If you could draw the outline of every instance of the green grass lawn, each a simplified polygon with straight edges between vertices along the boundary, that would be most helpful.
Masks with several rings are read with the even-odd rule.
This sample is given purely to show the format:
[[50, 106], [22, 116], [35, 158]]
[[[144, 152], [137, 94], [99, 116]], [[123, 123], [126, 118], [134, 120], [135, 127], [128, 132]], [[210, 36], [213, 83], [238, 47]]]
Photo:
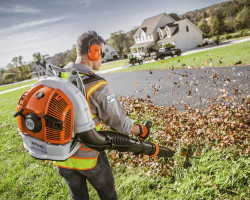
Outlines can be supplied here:
[[107, 70], [110, 69], [118, 67], [125, 66], [126, 64], [127, 59], [122, 59], [124, 60], [120, 60], [109, 63], [105, 63], [101, 65], [101, 67], [99, 71]]
[[176, 57], [158, 61], [153, 63], [149, 63], [141, 65], [132, 66], [128, 68], [120, 70], [114, 72], [120, 72], [140, 70], [166, 69], [173, 67], [175, 68], [192, 67], [210, 67], [229, 66], [233, 66], [237, 64], [235, 63], [239, 63], [242, 65], [250, 64], [250, 41], [241, 43], [215, 49], [207, 50], [202, 52], [194, 53], [189, 55]]
[[0, 92], [16, 88], [23, 86], [32, 84], [38, 81], [36, 80], [30, 80], [32, 81], [27, 81], [23, 82], [10, 85], [5, 86], [1, 86], [0, 88]]
[[[109, 152], [109, 156], [115, 177], [118, 199], [127, 200], [135, 199], [142, 200], [148, 199], [152, 200], [179, 199], [250, 199], [249, 184], [250, 168], [249, 155], [245, 154], [239, 155], [238, 149], [224, 148], [220, 148], [207, 144], [200, 147], [200, 153], [192, 156], [189, 160], [178, 151], [174, 157], [170, 159], [155, 159], [149, 160], [143, 157], [138, 163], [134, 163], [136, 157], [132, 155], [128, 157], [124, 154]], [[42, 200], [49, 199], [71, 199], [66, 185], [64, 181], [58, 174], [57, 170], [50, 162], [37, 160], [31, 157], [22, 145], [22, 140], [17, 131], [17, 124], [16, 120], [13, 116], [16, 111], [17, 102], [22, 93], [29, 87], [0, 95], [0, 172], [1, 176], [0, 187], [0, 200], [21, 199], [25, 200], [30, 199]], [[90, 185], [90, 199], [98, 199], [97, 193]], [[155, 124], [154, 130], [164, 126], [164, 121]], [[133, 111], [132, 119], [138, 120], [138, 113]], [[152, 116], [153, 110], [149, 110]], [[159, 139], [155, 141], [159, 144]], [[144, 112], [147, 119], [147, 113]], [[158, 118], [157, 114], [154, 118]]]

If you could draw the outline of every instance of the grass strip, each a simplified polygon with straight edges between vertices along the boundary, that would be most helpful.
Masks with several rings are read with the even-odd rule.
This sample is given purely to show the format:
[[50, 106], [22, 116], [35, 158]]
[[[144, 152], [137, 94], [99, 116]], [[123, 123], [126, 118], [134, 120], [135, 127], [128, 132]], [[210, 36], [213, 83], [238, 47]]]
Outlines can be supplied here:
[[27, 85], [33, 84], [34, 83], [38, 81], [36, 80], [30, 80], [32, 81], [27, 81], [15, 84], [4, 86], [0, 87], [0, 92], [16, 88], [21, 87]]
[[113, 61], [115, 62], [106, 63], [102, 64], [102, 65], [99, 71], [102, 71], [115, 68], [125, 66], [126, 64], [127, 59], [122, 59], [124, 60]]
[[233, 66], [238, 64], [242, 65], [246, 65], [250, 64], [250, 41], [231, 45], [230, 46], [213, 49], [184, 56], [175, 57], [167, 59], [141, 65], [132, 66], [128, 68], [116, 71], [114, 73], [121, 72], [125, 72], [141, 70], [155, 70], [153, 69], [162, 70], [172, 68], [181, 68], [204, 67], [212, 67], [229, 66]]

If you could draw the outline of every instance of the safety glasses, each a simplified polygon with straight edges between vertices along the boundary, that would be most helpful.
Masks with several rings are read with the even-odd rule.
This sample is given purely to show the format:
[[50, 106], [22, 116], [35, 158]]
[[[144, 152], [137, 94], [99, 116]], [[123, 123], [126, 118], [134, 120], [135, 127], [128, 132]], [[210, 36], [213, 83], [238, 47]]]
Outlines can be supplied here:
[[103, 59], [106, 53], [104, 52], [101, 53], [102, 57]]

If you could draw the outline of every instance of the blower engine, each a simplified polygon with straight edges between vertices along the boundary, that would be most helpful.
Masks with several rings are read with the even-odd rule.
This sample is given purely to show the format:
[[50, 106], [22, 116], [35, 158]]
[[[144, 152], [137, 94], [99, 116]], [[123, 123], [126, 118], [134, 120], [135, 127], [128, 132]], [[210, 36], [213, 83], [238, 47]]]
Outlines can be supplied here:
[[[139, 140], [117, 133], [109, 131], [99, 132], [96, 131], [94, 122], [91, 117], [89, 106], [83, 94], [84, 86], [80, 77], [75, 69], [69, 69], [65, 69], [69, 75], [67, 80], [57, 77], [47, 77], [40, 80], [36, 83], [20, 97], [17, 107], [17, 112], [13, 117], [17, 117], [18, 125], [18, 131], [22, 137], [24, 146], [29, 152], [31, 156], [37, 159], [41, 159], [59, 161], [64, 161], [74, 154], [79, 148], [82, 142], [91, 148], [99, 151], [107, 149], [112, 149], [120, 151], [134, 152], [139, 154], [154, 155], [165, 157], [173, 157], [174, 151], [164, 147], [160, 147], [153, 143]], [[72, 80], [76, 80], [78, 87], [72, 84]], [[51, 64], [46, 67], [51, 71]], [[58, 75], [54, 70], [54, 66], [52, 74]]]

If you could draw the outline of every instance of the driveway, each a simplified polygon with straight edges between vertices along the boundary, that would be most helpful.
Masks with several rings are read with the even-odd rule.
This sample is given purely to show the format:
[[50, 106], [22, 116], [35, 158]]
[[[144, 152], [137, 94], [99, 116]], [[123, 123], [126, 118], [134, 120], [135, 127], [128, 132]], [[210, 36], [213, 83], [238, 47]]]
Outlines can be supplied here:
[[107, 80], [116, 95], [121, 96], [128, 95], [126, 96], [137, 97], [150, 100], [155, 104], [165, 106], [174, 106], [178, 109], [183, 111], [187, 106], [193, 109], [196, 107], [202, 107], [213, 102], [225, 101], [226, 102], [231, 102], [230, 98], [234, 98], [240, 102], [243, 97], [250, 95], [250, 65], [245, 66], [224, 67], [204, 68], [179, 69], [167, 70], [138, 71], [130, 72], [116, 73], [100, 75]]

